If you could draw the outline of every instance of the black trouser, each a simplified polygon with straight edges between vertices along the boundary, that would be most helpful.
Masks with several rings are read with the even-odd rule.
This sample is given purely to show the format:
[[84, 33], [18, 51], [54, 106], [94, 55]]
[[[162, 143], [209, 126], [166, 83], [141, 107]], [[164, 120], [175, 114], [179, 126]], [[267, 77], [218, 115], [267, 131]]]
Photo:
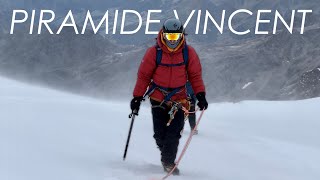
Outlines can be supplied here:
[[157, 107], [160, 103], [156, 101], [152, 100], [151, 99], [152, 108], [153, 122], [154, 136], [153, 136], [161, 152], [161, 161], [167, 163], [174, 163], [176, 156], [178, 150], [179, 140], [181, 137], [181, 133], [183, 129], [184, 125], [184, 113], [180, 108], [177, 112], [174, 118], [169, 126], [167, 126], [167, 122], [169, 121], [170, 117], [168, 113], [169, 112], [171, 107], [167, 107], [163, 105], [165, 107]]
[[[192, 130], [193, 130], [196, 124], [196, 114], [194, 113], [190, 113], [188, 119], [189, 117], [189, 123]], [[196, 104], [195, 106], [196, 102], [194, 99], [192, 99], [190, 105], [190, 112], [194, 112], [195, 110]]]

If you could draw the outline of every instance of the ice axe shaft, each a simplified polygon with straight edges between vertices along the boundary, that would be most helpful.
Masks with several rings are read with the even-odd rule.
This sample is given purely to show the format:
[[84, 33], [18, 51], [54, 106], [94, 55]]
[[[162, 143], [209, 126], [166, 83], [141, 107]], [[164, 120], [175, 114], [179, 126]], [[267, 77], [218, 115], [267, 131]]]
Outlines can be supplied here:
[[135, 118], [136, 114], [137, 116], [137, 112], [135, 109], [129, 116], [130, 119], [131, 117], [131, 122], [128, 135], [127, 139], [124, 153], [123, 158], [124, 161], [126, 158], [127, 152], [129, 145], [131, 134]]

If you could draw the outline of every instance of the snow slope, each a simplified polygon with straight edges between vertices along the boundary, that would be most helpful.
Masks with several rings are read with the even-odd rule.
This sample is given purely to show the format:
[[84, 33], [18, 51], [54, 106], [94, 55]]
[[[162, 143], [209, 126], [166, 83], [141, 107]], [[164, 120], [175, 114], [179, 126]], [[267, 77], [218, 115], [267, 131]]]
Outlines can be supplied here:
[[[152, 138], [152, 127], [149, 107], [143, 107], [140, 114], [136, 120], [128, 153], [127, 160], [123, 162], [122, 157], [130, 121], [127, 116], [129, 111], [129, 106], [127, 102], [106, 102], [59, 92], [39, 87], [35, 87], [6, 79], [0, 78], [0, 180], [132, 180], [156, 178], [161, 178], [164, 174], [160, 165], [159, 153]], [[226, 103], [210, 105], [210, 109], [205, 113], [199, 128], [199, 135], [195, 136], [180, 166], [181, 176], [168, 178], [174, 180], [304, 180], [320, 180], [320, 126], [318, 110], [320, 103], [320, 98], [301, 101], [283, 102], [273, 102], [251, 101], [234, 104]], [[190, 127], [186, 125], [181, 145], [185, 141]]]

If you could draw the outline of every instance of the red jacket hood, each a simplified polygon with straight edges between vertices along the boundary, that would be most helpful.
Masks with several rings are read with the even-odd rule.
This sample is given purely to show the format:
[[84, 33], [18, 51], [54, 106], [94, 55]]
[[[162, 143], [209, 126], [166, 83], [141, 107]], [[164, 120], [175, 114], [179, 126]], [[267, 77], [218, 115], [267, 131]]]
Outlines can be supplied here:
[[161, 39], [162, 39], [161, 33], [162, 35], [163, 30], [160, 30], [157, 37], [157, 43], [162, 50], [163, 51], [167, 53], [178, 53], [182, 52], [182, 50], [184, 47], [186, 43], [185, 41], [185, 37], [183, 37], [182, 42], [179, 42], [183, 44], [175, 51], [170, 51], [165, 44], [164, 45]]

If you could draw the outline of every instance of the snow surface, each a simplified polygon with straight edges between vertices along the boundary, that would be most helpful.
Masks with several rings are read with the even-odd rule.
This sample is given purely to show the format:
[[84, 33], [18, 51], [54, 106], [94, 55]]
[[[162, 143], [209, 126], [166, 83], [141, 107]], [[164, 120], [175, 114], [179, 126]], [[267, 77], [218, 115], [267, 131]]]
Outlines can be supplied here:
[[[131, 180], [159, 178], [164, 176], [160, 163], [159, 153], [152, 137], [151, 109], [147, 106], [143, 107], [135, 122], [126, 162], [122, 158], [130, 122], [128, 118], [129, 106], [127, 102], [106, 102], [59, 92], [39, 87], [35, 87], [10, 80], [0, 78], [0, 180]], [[320, 98], [302, 101], [280, 102], [248, 101], [235, 104], [230, 103], [210, 104], [209, 109], [204, 115], [199, 128], [199, 135], [194, 137], [186, 154], [180, 165], [181, 176], [169, 177], [169, 179], [176, 180], [320, 180], [320, 128], [319, 113]], [[184, 144], [189, 132], [189, 125], [186, 125], [181, 144]]]

